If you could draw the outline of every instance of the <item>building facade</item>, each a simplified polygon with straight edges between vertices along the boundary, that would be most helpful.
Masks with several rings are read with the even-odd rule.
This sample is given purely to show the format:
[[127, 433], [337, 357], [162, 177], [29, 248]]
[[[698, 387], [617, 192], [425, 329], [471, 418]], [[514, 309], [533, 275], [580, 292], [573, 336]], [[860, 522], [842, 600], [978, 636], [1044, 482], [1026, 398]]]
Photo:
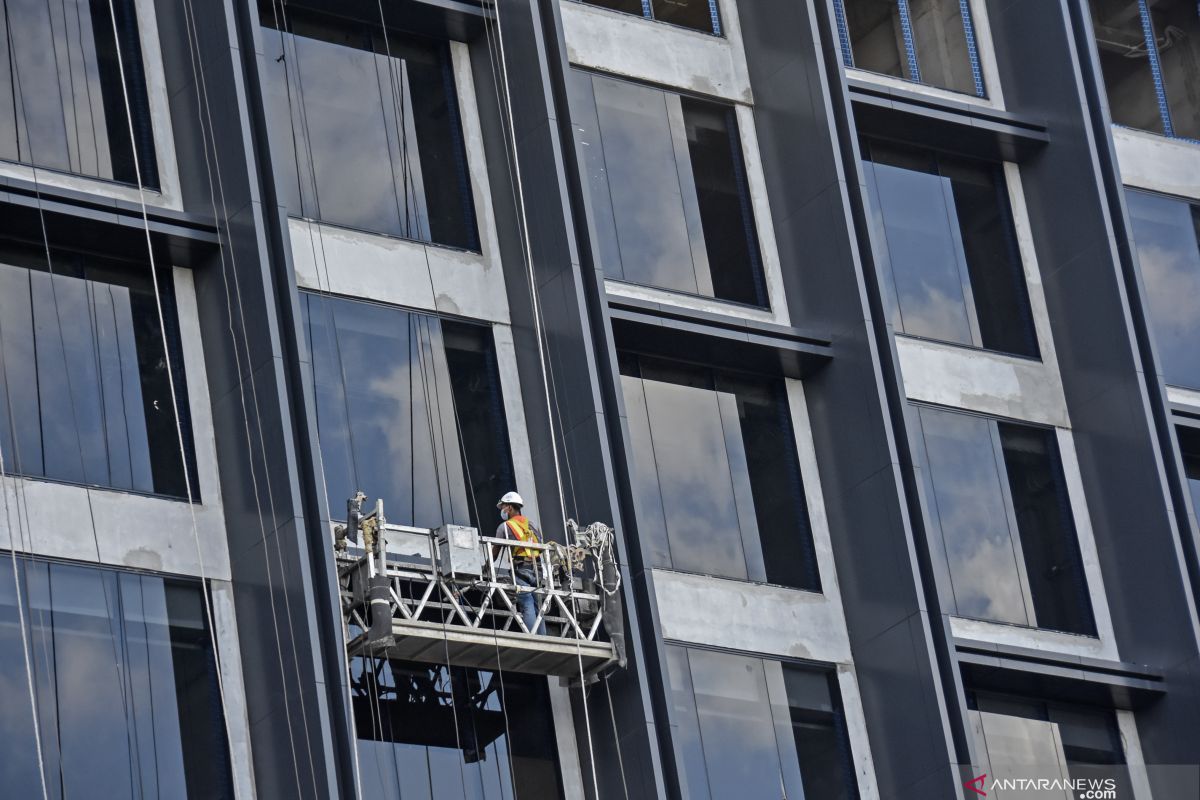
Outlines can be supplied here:
[[[340, 0], [24, 0], [3, 6], [6, 92], [0, 117], [0, 546], [8, 563], [0, 572], [1, 783], [12, 798], [947, 798], [1035, 796], [1021, 780], [1050, 780], [1057, 797], [1186, 798], [1200, 791], [1200, 13], [1194, 0]], [[333, 534], [356, 490], [385, 500], [390, 521], [417, 529], [497, 526], [496, 498], [516, 488], [548, 540], [564, 541], [568, 518], [615, 528], [627, 662], [590, 680], [465, 667], [439, 656], [418, 663], [349, 655]]]

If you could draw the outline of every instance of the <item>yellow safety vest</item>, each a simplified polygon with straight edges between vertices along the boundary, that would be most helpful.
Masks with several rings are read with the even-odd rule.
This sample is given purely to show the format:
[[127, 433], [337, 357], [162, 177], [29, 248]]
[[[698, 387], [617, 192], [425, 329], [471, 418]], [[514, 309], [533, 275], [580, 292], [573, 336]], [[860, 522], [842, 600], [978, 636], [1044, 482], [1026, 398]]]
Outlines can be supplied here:
[[[520, 515], [509, 518], [506, 522], [510, 532], [515, 539], [525, 542], [539, 543], [537, 535], [527, 517]], [[539, 551], [529, 548], [513, 548], [514, 557], [532, 559], [537, 557]]]

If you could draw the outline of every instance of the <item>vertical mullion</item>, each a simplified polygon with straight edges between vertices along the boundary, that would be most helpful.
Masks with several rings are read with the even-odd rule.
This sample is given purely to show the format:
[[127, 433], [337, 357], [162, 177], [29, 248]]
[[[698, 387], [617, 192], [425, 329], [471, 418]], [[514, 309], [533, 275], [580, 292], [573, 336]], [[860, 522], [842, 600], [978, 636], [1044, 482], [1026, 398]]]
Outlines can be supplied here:
[[1138, 0], [1138, 4], [1147, 53], [1150, 63], [1156, 98], [1163, 124], [1164, 135], [1171, 138], [1175, 136], [1164, 85], [1161, 65], [1149, 7], [1147, 0]]
[[909, 8], [908, 0], [897, 0], [898, 10], [909, 70], [909, 80], [917, 83], [921, 82], [920, 72], [915, 47], [914, 37]]
[[645, 19], [653, 19], [654, 17], [651, 5], [651, 0], [641, 0], [642, 12]]
[[986, 97], [986, 91], [984, 83], [970, 8], [970, 0], [959, 0], [961, 15], [976, 95], [981, 98]]
[[719, 15], [718, 5], [717, 0], [708, 0], [709, 10], [713, 34], [717, 36], [721, 36], [722, 32]]
[[845, 0], [833, 0], [833, 4], [840, 46], [845, 67], [854, 67], [853, 55], [848, 30], [844, 5]]

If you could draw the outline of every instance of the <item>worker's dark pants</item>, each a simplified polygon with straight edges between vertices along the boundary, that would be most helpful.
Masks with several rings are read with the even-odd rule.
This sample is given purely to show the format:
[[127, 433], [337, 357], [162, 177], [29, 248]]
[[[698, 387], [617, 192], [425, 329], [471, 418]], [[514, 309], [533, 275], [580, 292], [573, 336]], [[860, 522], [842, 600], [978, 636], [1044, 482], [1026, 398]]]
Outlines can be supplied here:
[[[544, 620], [539, 624], [535, 632], [534, 627], [538, 609], [537, 594], [532, 592], [522, 592], [517, 595], [516, 604], [526, 628], [531, 632], [546, 634], [546, 628]], [[529, 587], [537, 587], [538, 583], [536, 570], [532, 562], [527, 560], [517, 560], [514, 564], [514, 578], [518, 586]]]

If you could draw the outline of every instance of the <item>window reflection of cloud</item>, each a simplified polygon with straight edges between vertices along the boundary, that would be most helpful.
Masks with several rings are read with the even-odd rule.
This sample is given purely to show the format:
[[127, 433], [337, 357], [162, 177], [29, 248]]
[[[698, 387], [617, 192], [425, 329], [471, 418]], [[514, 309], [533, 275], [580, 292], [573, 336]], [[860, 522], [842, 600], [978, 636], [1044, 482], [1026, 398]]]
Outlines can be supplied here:
[[878, 163], [873, 165], [877, 176], [878, 194], [883, 226], [877, 229], [884, 232], [904, 330], [908, 334], [968, 343], [971, 339], [958, 261], [959, 249], [950, 226], [951, 215], [947, 207], [946, 191], [949, 181], [939, 176]]
[[1019, 578], [1019, 573], [1008, 527], [1007, 515], [992, 447], [989, 421], [951, 413], [923, 410], [922, 415], [942, 534], [945, 542], [957, 608], [960, 614], [1022, 624], [1028, 624]]
[[625, 276], [630, 281], [690, 292], [697, 291], [674, 151], [666, 108], [666, 97], [661, 91], [603, 79], [594, 79], [595, 92], [601, 123], [601, 133], [613, 200], [613, 207]]
[[[298, 36], [298, 58], [302, 75], [303, 99], [316, 179], [321, 218], [365, 229], [399, 233], [399, 209], [390, 166], [392, 162], [374, 53]], [[303, 171], [310, 169], [307, 152], [300, 154]]]
[[1145, 192], [1129, 190], [1126, 194], [1136, 247], [1156, 342], [1167, 382], [1190, 386], [1200, 386], [1200, 350], [1194, 345], [1200, 323], [1200, 232], [1197, 225], [1196, 211], [1188, 202]]
[[1200, 346], [1196, 343], [1200, 330], [1200, 255], [1193, 246], [1192, 252], [1166, 248], [1153, 243], [1139, 247], [1139, 257], [1155, 332], [1155, 339], [1169, 380], [1186, 379], [1188, 385], [1200, 386]]
[[740, 545], [740, 529], [734, 505], [730, 470], [715, 392], [653, 381], [645, 381], [652, 436], [674, 564], [677, 568], [708, 572], [735, 577], [744, 577], [746, 568]]
[[904, 332], [914, 335], [965, 343], [971, 343], [965, 315], [965, 306], [960, 291], [953, 297], [923, 281], [921, 287], [925, 291], [905, 293], [900, 302], [903, 327]]
[[773, 717], [761, 660], [752, 658], [694, 650], [689, 653], [701, 735], [713, 797], [767, 797], [780, 792], [782, 777], [780, 751], [772, 721]]

